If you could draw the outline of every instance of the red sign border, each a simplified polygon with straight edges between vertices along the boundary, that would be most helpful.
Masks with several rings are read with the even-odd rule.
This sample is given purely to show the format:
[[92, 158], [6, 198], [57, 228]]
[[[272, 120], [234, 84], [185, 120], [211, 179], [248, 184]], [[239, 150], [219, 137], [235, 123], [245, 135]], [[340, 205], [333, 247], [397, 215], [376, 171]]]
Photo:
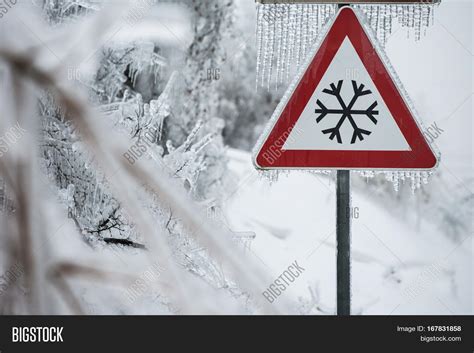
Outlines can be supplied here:
[[[391, 71], [387, 66], [391, 67], [386, 57], [374, 44], [375, 38], [368, 33], [355, 9], [347, 6], [340, 9], [328, 27], [322, 42], [313, 49], [309, 62], [291, 84], [258, 142], [253, 154], [253, 162], [256, 168], [265, 170], [280, 169], [294, 169], [305, 170], [318, 169], [329, 170], [333, 169], [340, 170], [430, 170], [437, 167], [438, 160], [423, 135], [416, 118], [407, 101], [402, 87], [398, 88]], [[368, 59], [374, 69], [368, 71], [385, 102], [411, 149], [410, 151], [362, 151], [340, 150], [336, 151], [322, 150], [281, 150], [290, 132], [337, 52], [346, 36], [350, 39], [362, 62], [367, 67]], [[354, 24], [358, 25], [360, 32], [348, 31]], [[365, 56], [368, 50], [373, 52], [369, 59]], [[265, 158], [262, 151], [270, 152]], [[309, 77], [319, 77], [310, 81]], [[384, 98], [391, 95], [391, 100]]]

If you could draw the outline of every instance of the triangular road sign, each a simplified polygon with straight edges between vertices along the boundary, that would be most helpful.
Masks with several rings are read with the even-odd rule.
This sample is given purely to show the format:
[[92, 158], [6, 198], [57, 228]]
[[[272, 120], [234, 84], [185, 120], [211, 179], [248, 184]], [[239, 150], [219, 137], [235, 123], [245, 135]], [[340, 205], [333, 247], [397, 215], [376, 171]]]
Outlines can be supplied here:
[[437, 160], [425, 139], [407, 102], [387, 68], [386, 60], [369, 37], [355, 11], [348, 6], [340, 10], [330, 26], [322, 43], [314, 50], [301, 74], [292, 84], [277, 108], [270, 122], [255, 149], [254, 162], [257, 168], [264, 169], [349, 169], [394, 170], [430, 169], [436, 166]]

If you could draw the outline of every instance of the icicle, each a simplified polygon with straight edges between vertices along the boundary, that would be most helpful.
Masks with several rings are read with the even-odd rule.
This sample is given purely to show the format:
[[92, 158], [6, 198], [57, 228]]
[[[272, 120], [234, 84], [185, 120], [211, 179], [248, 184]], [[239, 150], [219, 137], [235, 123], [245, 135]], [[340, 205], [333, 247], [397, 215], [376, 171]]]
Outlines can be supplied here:
[[[379, 30], [381, 14], [381, 7], [379, 6], [376, 7], [376, 11], [375, 30], [376, 34], [380, 37], [380, 30]], [[383, 41], [382, 42], [383, 44]]]
[[277, 5], [279, 4], [273, 5], [273, 15], [271, 19], [271, 25], [269, 25], [270, 29], [269, 38], [269, 52], [270, 50], [269, 57], [270, 55], [268, 69], [267, 85], [267, 89], [269, 92], [271, 83], [273, 66], [275, 53], [275, 39], [276, 23], [278, 20], [279, 12], [278, 14], [279, 9], [279, 5]]
[[399, 177], [402, 183], [404, 183], [406, 179], [406, 175], [405, 172], [401, 171], [403, 172], [399, 172]]
[[261, 72], [261, 63], [262, 57], [263, 39], [263, 5], [259, 4], [257, 4], [257, 26], [256, 31], [257, 49], [257, 53], [256, 76], [256, 87], [258, 90], [258, 84]]
[[403, 5], [359, 5], [355, 6], [367, 17], [367, 21], [373, 29], [383, 46], [392, 32], [393, 28], [392, 20], [396, 17], [401, 27], [407, 29], [407, 38], [410, 38], [413, 31], [413, 37], [416, 41], [421, 39], [421, 34], [425, 35], [427, 28], [431, 26], [433, 22], [433, 9], [439, 2], [432, 4], [424, 4], [426, 3]]
[[379, 12], [378, 17], [379, 15], [379, 27], [377, 31], [379, 37], [382, 44], [385, 44], [385, 34], [384, 30], [385, 26], [385, 7], [384, 5], [380, 5], [379, 7], [378, 5]]
[[316, 27], [318, 31], [321, 26], [321, 6], [316, 6], [316, 7], [315, 15]]
[[287, 27], [288, 25], [288, 50], [285, 60], [286, 58], [286, 80], [288, 83], [290, 76], [290, 70], [291, 60], [293, 55], [295, 38], [294, 39], [295, 21], [296, 20], [295, 15], [294, 6], [289, 6], [289, 13]]
[[370, 6], [371, 25], [375, 32], [376, 31], [377, 31], [376, 23], [377, 15], [377, 7], [375, 6]]
[[324, 5], [325, 13], [325, 19], [329, 17], [331, 14], [331, 10], [332, 6], [330, 5], [326, 5], [328, 4]]
[[385, 5], [384, 8], [384, 37], [383, 41], [384, 45], [386, 43], [388, 38], [391, 34], [391, 23], [392, 19], [391, 16], [391, 12], [393, 7], [389, 5]]
[[422, 179], [421, 176], [421, 172], [416, 172], [416, 185], [417, 189], [421, 188]]
[[274, 183], [278, 181], [281, 174], [285, 174], [288, 175], [289, 171], [279, 170], [267, 170], [263, 171], [258, 171], [258, 173], [260, 180], [266, 181], [268, 182], [270, 186]]
[[271, 5], [265, 5], [264, 9], [263, 26], [263, 40], [262, 44], [263, 48], [263, 64], [261, 68], [262, 75], [261, 76], [261, 86], [264, 86], [265, 80], [265, 76], [267, 68], [268, 63], [269, 41], [269, 25], [268, 21], [270, 15], [269, 6], [273, 6]]
[[409, 11], [409, 6], [407, 5], [403, 5], [403, 12], [402, 16], [401, 25], [403, 27], [408, 27]]
[[257, 26], [256, 30], [257, 52], [257, 86], [264, 86], [268, 89], [272, 87], [278, 88], [284, 81], [289, 82], [302, 62], [311, 46], [315, 41], [320, 29], [336, 11], [336, 5], [318, 4], [257, 4]]
[[368, 180], [374, 177], [375, 175], [376, 174], [372, 171], [361, 171], [359, 172], [362, 177], [366, 178], [366, 182], [370, 181]]
[[395, 192], [398, 192], [399, 190], [400, 185], [400, 181], [399, 177], [398, 172], [393, 172], [392, 175], [392, 179], [393, 185]]
[[303, 61], [309, 48], [309, 35], [310, 15], [310, 10], [311, 6], [309, 5], [301, 5], [303, 6], [304, 16], [304, 27], [303, 36], [302, 53]]
[[431, 17], [430, 15], [430, 24], [431, 26], [434, 22], [434, 5], [430, 6], [432, 7], [430, 13]]
[[388, 6], [390, 10], [389, 14], [388, 29], [388, 33], [390, 33], [390, 35], [393, 31], [393, 21], [395, 17], [396, 19], [397, 9], [398, 5], [391, 5], [393, 6]]
[[301, 5], [297, 3], [296, 8], [296, 23], [295, 28], [296, 26], [295, 36], [295, 40], [296, 42], [294, 52], [294, 58], [292, 58], [296, 60], [296, 66], [299, 67], [300, 60], [301, 46], [301, 34], [302, 20]]
[[422, 25], [423, 29], [424, 27], [424, 35], [426, 35], [427, 31], [428, 26], [429, 28], [430, 20], [430, 11], [431, 7], [429, 6], [423, 6], [421, 7], [422, 11], [421, 17]]
[[421, 28], [422, 24], [421, 19], [421, 6], [419, 5], [415, 6], [414, 7], [414, 24], [415, 40], [418, 41], [421, 39]]
[[429, 171], [364, 171], [358, 171], [357, 173], [361, 176], [366, 179], [366, 182], [369, 182], [369, 178], [373, 178], [379, 175], [383, 174], [385, 180], [393, 184], [394, 191], [399, 192], [402, 184], [409, 183], [411, 191], [414, 194], [416, 190], [421, 188], [421, 186], [429, 183], [429, 178], [432, 176], [433, 172]]
[[310, 19], [309, 23], [310, 37], [310, 45], [314, 44], [313, 43], [316, 39], [316, 34], [318, 31], [318, 16], [317, 12], [318, 8], [314, 5], [309, 5], [311, 9]]
[[282, 7], [280, 8], [279, 9], [279, 16], [276, 22], [275, 33], [277, 49], [276, 50], [276, 71], [275, 76], [276, 74], [275, 83], [275, 90], [279, 89], [278, 88], [280, 71], [281, 67], [282, 47], [282, 20], [284, 8]]
[[285, 8], [285, 12], [283, 17], [282, 18], [282, 29], [283, 33], [281, 33], [281, 35], [283, 39], [283, 55], [281, 59], [280, 76], [280, 82], [282, 82], [283, 83], [286, 65], [286, 58], [288, 57], [289, 51], [289, 41], [288, 20], [290, 16], [290, 6], [286, 4]]
[[427, 185], [429, 181], [429, 177], [431, 176], [431, 172], [423, 172], [421, 173], [422, 181], [423, 185]]

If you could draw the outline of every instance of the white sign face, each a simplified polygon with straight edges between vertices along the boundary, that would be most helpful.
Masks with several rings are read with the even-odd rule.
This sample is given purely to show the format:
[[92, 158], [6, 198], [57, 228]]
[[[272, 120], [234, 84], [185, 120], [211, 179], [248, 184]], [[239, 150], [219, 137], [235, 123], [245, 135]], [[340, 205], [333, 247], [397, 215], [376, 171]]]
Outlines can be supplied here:
[[342, 150], [365, 151], [411, 151], [410, 147], [385, 103], [350, 40], [347, 36], [340, 47], [298, 120], [281, 150]]

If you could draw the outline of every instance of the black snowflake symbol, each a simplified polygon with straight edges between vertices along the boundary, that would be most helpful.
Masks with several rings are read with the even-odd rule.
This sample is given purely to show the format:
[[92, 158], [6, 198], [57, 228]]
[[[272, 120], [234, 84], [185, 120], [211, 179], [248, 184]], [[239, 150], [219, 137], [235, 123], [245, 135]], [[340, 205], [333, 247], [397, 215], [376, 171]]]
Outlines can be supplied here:
[[360, 141], [364, 140], [364, 135], [370, 135], [371, 131], [364, 130], [358, 127], [353, 117], [357, 115], [365, 115], [375, 124], [377, 124], [377, 120], [374, 116], [379, 114], [379, 110], [374, 110], [377, 106], [377, 100], [370, 107], [365, 110], [356, 110], [352, 108], [360, 97], [373, 93], [369, 90], [364, 90], [364, 85], [362, 84], [358, 85], [356, 81], [352, 80], [352, 83], [354, 94], [350, 102], [346, 105], [341, 95], [341, 90], [343, 83], [343, 79], [337, 82], [337, 86], [333, 83], [330, 85], [331, 89], [324, 89], [323, 92], [336, 97], [341, 107], [340, 109], [329, 109], [318, 99], [316, 103], [320, 108], [316, 109], [314, 112], [320, 114], [316, 121], [318, 123], [329, 114], [340, 115], [340, 118], [336, 126], [333, 128], [322, 130], [323, 134], [330, 134], [328, 139], [333, 140], [336, 136], [338, 144], [342, 144], [340, 129], [346, 119], [348, 119], [351, 124], [354, 131], [351, 140], [351, 144], [355, 143], [358, 138]]

